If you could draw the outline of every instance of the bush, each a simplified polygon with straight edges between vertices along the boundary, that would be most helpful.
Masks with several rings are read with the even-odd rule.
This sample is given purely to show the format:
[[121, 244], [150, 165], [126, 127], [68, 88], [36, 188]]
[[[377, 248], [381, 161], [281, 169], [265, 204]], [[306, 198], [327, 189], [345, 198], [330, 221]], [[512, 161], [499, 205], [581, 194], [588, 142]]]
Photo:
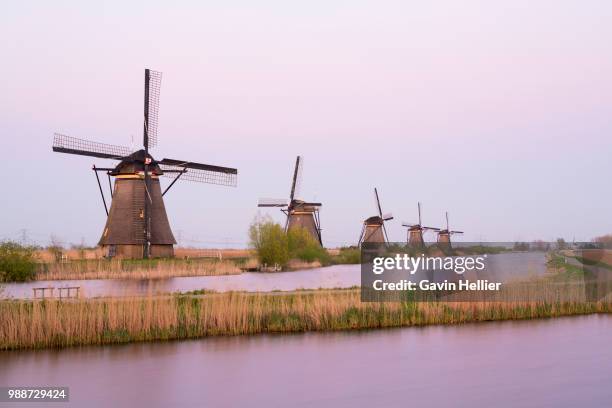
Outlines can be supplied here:
[[318, 260], [322, 263], [328, 263], [328, 255], [326, 250], [320, 246], [319, 242], [311, 236], [307, 229], [303, 228], [292, 228], [287, 234], [279, 224], [275, 223], [270, 218], [257, 218], [249, 228], [250, 245], [257, 253], [260, 263], [270, 266], [277, 265], [285, 267], [290, 259], [299, 259], [306, 262], [312, 262]]
[[357, 264], [361, 263], [361, 250], [357, 247], [343, 247], [339, 249], [339, 254], [333, 258], [333, 262], [336, 264]]
[[273, 222], [267, 218], [258, 218], [252, 224], [249, 229], [250, 246], [256, 250], [259, 262], [270, 266], [275, 265], [285, 266], [289, 260], [288, 239], [281, 226]]
[[310, 234], [306, 228], [301, 227], [297, 227], [287, 231], [288, 247], [289, 254], [291, 259], [299, 259], [306, 262], [313, 262], [317, 260], [323, 263], [328, 262], [328, 254], [326, 250], [322, 248], [319, 242]]
[[31, 247], [23, 246], [17, 243], [11, 241], [0, 243], [0, 281], [17, 281], [21, 282], [33, 279], [35, 276], [36, 264], [34, 254], [34, 249]]

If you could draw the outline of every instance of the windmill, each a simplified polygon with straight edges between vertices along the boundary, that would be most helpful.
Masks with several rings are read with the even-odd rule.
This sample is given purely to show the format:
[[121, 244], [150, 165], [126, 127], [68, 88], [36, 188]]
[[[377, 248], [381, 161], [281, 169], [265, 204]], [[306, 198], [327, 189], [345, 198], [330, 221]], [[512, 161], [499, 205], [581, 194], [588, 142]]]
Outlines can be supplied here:
[[451, 241], [450, 236], [456, 234], [463, 234], [463, 231], [450, 230], [448, 216], [448, 212], [445, 213], [446, 221], [446, 229], [438, 230], [437, 235], [437, 241], [440, 248], [445, 249], [451, 249]]
[[[176, 242], [170, 227], [164, 204], [163, 197], [178, 180], [182, 180], [236, 187], [237, 169], [166, 158], [156, 161], [148, 151], [157, 144], [157, 132], [161, 78], [161, 72], [145, 69], [143, 148], [138, 150], [76, 138], [57, 133], [54, 136], [52, 150], [58, 152], [120, 161], [114, 168], [104, 168], [93, 166], [107, 218], [103, 233], [99, 243], [107, 252], [108, 257], [117, 256], [132, 258], [167, 257], [174, 255], [173, 246]], [[107, 172], [111, 201], [108, 209], [98, 172]], [[162, 193], [159, 177], [164, 176], [174, 178]], [[114, 176], [114, 188], [110, 178]]]
[[439, 228], [430, 227], [426, 227], [422, 225], [421, 216], [421, 205], [419, 201], [418, 206], [418, 223], [403, 222], [402, 226], [408, 227], [407, 233], [408, 235], [407, 239], [409, 247], [423, 249], [425, 245], [423, 237], [423, 232], [428, 230], [435, 231], [439, 231]]
[[280, 207], [282, 212], [286, 214], [285, 231], [300, 227], [306, 229], [313, 238], [322, 246], [321, 230], [320, 225], [319, 208], [323, 204], [315, 202], [306, 202], [296, 198], [299, 192], [303, 163], [301, 156], [297, 156], [294, 170], [289, 199], [273, 199], [263, 198], [259, 200], [258, 207]]
[[359, 247], [363, 243], [369, 242], [374, 243], [384, 243], [388, 242], [388, 237], [384, 223], [389, 220], [393, 219], [393, 215], [391, 213], [383, 214], [377, 190], [377, 188], [374, 188], [375, 201], [376, 207], [378, 211], [378, 215], [370, 217], [365, 220], [364, 221], [358, 244]]

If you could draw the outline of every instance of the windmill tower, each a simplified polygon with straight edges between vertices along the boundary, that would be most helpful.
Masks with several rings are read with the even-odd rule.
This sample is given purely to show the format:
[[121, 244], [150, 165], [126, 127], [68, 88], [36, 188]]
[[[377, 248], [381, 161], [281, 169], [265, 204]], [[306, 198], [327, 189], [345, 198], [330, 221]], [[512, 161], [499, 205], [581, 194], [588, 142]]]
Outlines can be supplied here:
[[363, 243], [384, 243], [388, 242], [388, 237], [384, 223], [389, 220], [393, 219], [393, 215], [390, 213], [383, 215], [378, 193], [376, 187], [374, 190], [376, 207], [378, 211], [378, 215], [370, 217], [365, 220], [364, 221], [358, 244], [359, 247]]
[[458, 234], [463, 234], [463, 231], [450, 230], [448, 216], [448, 212], [445, 213], [446, 221], [446, 229], [439, 230], [437, 233], [437, 240], [438, 246], [442, 249], [449, 250], [452, 248], [451, 243], [451, 235]]
[[[164, 204], [163, 197], [178, 179], [205, 183], [232, 186], [236, 185], [237, 169], [166, 158], [156, 161], [148, 150], [157, 145], [157, 129], [161, 72], [145, 69], [143, 148], [136, 151], [126, 147], [106, 144], [76, 138], [56, 133], [54, 137], [52, 150], [58, 152], [120, 161], [115, 167], [107, 168], [93, 167], [107, 216], [107, 220], [99, 244], [107, 251], [107, 255], [131, 258], [167, 257], [173, 256], [173, 246], [176, 242], [170, 227]], [[108, 178], [111, 200], [109, 211], [98, 172], [106, 172]], [[159, 176], [173, 177], [172, 181], [162, 193]], [[110, 178], [114, 176], [114, 188]]]
[[303, 159], [297, 155], [290, 193], [289, 200], [281, 199], [271, 199], [263, 198], [259, 200], [258, 207], [280, 207], [287, 217], [285, 227], [285, 231], [299, 227], [305, 228], [314, 239], [322, 246], [321, 230], [320, 226], [319, 209], [322, 205], [321, 203], [307, 202], [296, 198], [299, 191], [303, 164]]
[[408, 234], [407, 238], [408, 246], [414, 248], [421, 249], [425, 247], [425, 243], [423, 237], [424, 231], [438, 231], [441, 229], [432, 227], [427, 227], [422, 225], [421, 214], [421, 205], [419, 201], [418, 206], [418, 223], [403, 222], [402, 226], [408, 227], [407, 234]]

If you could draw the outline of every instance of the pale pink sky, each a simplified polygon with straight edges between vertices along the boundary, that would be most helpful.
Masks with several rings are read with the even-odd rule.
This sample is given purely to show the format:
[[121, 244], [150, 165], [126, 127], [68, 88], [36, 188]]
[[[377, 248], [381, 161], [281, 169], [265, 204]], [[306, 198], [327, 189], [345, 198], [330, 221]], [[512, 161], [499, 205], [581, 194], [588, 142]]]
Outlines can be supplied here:
[[[374, 214], [372, 187], [379, 186], [384, 209], [397, 217], [387, 228], [393, 240], [404, 240], [403, 220], [415, 220], [417, 200], [423, 202], [425, 223], [439, 225], [448, 209], [454, 226], [467, 232], [465, 240], [586, 239], [612, 231], [610, 178], [612, 141], [612, 4], [604, 1], [478, 1], [388, 2], [384, 1], [242, 2], [147, 2], [138, 5], [119, 2], [84, 5], [79, 2], [14, 2], [4, 5], [0, 21], [2, 91], [0, 95], [1, 149], [3, 161], [0, 238], [17, 238], [24, 227], [33, 239], [45, 244], [52, 233], [69, 242], [98, 240], [105, 218], [90, 164], [111, 165], [102, 161], [52, 153], [50, 148], [53, 131], [104, 142], [126, 145], [141, 139], [143, 68], [163, 71], [160, 114], [160, 143], [154, 155], [239, 167], [238, 189], [184, 183], [168, 194], [166, 203], [174, 232], [201, 245], [244, 242], [259, 196], [288, 196], [291, 168], [297, 154], [305, 155], [303, 197], [322, 201], [323, 241], [330, 246], [356, 242], [364, 218]], [[281, 212], [269, 211], [281, 222]]]

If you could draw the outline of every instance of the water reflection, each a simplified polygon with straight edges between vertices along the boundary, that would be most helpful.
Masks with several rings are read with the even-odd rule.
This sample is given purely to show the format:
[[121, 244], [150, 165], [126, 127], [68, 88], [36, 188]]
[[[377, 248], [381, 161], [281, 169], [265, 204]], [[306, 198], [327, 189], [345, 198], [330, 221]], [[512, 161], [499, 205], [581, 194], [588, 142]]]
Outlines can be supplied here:
[[444, 326], [373, 331], [230, 337], [189, 341], [27, 352], [9, 352], [0, 354], [0, 384], [67, 385], [71, 387], [71, 400], [79, 406], [296, 406], [300, 407], [413, 406], [607, 406], [612, 399], [612, 389], [606, 384], [612, 372], [612, 351], [609, 346], [612, 336], [612, 315], [591, 316], [533, 321], [471, 324], [453, 327]]

